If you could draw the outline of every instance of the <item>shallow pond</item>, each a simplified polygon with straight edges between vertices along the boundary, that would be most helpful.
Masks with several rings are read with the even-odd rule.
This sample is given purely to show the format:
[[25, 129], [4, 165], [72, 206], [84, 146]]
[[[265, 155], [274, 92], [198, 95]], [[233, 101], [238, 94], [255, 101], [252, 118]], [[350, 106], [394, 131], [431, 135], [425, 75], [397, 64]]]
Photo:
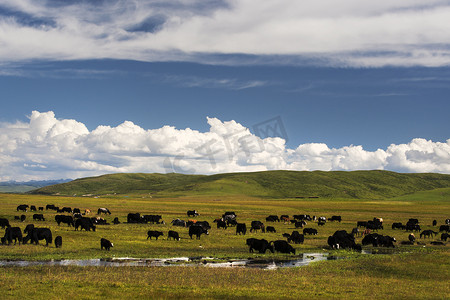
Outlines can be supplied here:
[[75, 260], [59, 260], [37, 261], [15, 260], [6, 260], [0, 261], [0, 267], [7, 266], [25, 267], [32, 266], [84, 266], [107, 267], [119, 267], [132, 266], [155, 267], [182, 266], [198, 266], [223, 268], [236, 267], [271, 269], [306, 266], [315, 261], [334, 260], [338, 257], [330, 256], [326, 253], [305, 253], [292, 259], [232, 259], [225, 261], [207, 257], [196, 257], [194, 258], [182, 257], [162, 259], [148, 259], [126, 258], [97, 259]]

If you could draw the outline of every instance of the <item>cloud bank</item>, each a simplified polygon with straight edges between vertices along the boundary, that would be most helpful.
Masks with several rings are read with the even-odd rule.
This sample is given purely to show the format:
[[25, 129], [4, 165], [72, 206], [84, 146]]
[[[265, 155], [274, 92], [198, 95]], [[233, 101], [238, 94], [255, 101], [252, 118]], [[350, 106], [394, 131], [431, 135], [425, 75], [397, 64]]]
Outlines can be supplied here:
[[75, 178], [120, 172], [143, 172], [207, 174], [230, 172], [275, 170], [370, 170], [375, 169], [405, 172], [431, 172], [450, 173], [450, 139], [443, 143], [417, 138], [406, 144], [391, 145], [386, 149], [367, 151], [360, 146], [348, 146], [340, 148], [331, 148], [322, 143], [313, 143], [303, 144], [294, 149], [287, 148], [284, 138], [257, 136], [244, 126], [234, 121], [222, 121], [216, 118], [206, 118], [210, 128], [208, 132], [164, 126], [157, 129], [144, 129], [130, 121], [126, 121], [115, 127], [101, 125], [90, 132], [83, 123], [69, 119], [57, 119], [53, 111], [45, 112], [32, 111], [28, 122], [4, 123], [0, 125], [0, 181], [13, 180], [40, 180], [64, 178]]
[[310, 63], [337, 66], [379, 67], [386, 66], [448, 66], [450, 62], [450, 6], [449, 1], [435, 0], [421, 1], [415, 0], [379, 1], [373, 2], [350, 0], [335, 1], [331, 0], [304, 1], [290, 0], [185, 0], [163, 1], [156, 0], [106, 1], [4, 0], [0, 6], [0, 62], [39, 60], [126, 59], [149, 61], [192, 61], [204, 63], [238, 64], [245, 63]]

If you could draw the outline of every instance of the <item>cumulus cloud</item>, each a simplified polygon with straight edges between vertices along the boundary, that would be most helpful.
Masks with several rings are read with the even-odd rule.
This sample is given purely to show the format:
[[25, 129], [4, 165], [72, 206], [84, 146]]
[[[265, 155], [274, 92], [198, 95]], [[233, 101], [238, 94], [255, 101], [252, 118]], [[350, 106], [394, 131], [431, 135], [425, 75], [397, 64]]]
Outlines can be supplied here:
[[[179, 0], [164, 2], [153, 0], [117, 1], [65, 1], [5, 0], [0, 5], [0, 61], [25, 61], [35, 59], [59, 60], [108, 58], [153, 61], [178, 60], [217, 63], [242, 63], [242, 58], [231, 60], [220, 55], [241, 54], [248, 55], [246, 62], [298, 62], [313, 61], [320, 64], [344, 66], [413, 66], [441, 66], [450, 64], [450, 4], [446, 1], [437, 0], [421, 1], [400, 0], [396, 1], [380, 0], [373, 3], [351, 0], [334, 1], [330, 0], [305, 1], [287, 0], [274, 1], [270, 0]], [[255, 60], [255, 56], [264, 58]]]
[[332, 148], [322, 143], [313, 143], [303, 144], [294, 149], [287, 148], [285, 139], [278, 137], [259, 137], [237, 121], [223, 121], [216, 118], [206, 118], [210, 128], [206, 133], [190, 129], [178, 129], [172, 126], [165, 126], [155, 129], [145, 129], [128, 120], [115, 127], [101, 125], [91, 131], [82, 123], [75, 120], [65, 119], [58, 119], [52, 111], [46, 112], [33, 111], [27, 122], [5, 123], [0, 124], [0, 181], [11, 180], [38, 180], [64, 178], [75, 178], [120, 172], [153, 172], [166, 173], [170, 172], [204, 174], [231, 172], [274, 170], [280, 169], [291, 170], [368, 170], [375, 169], [405, 172], [433, 172], [450, 173], [450, 139], [443, 143], [417, 138], [406, 144], [390, 145], [386, 150], [367, 151], [361, 146], [352, 145], [339, 148]]

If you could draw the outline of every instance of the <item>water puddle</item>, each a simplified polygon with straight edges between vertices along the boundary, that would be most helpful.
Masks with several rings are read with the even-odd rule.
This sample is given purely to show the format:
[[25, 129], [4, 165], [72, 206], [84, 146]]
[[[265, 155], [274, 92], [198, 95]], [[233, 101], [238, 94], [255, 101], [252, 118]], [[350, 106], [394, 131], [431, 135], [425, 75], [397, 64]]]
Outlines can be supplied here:
[[0, 261], [0, 267], [14, 266], [17, 267], [42, 266], [75, 266], [114, 267], [138, 266], [139, 267], [159, 267], [182, 266], [197, 266], [221, 268], [241, 267], [246, 268], [273, 269], [306, 266], [315, 261], [334, 260], [339, 258], [327, 255], [329, 253], [305, 253], [299, 257], [292, 259], [278, 260], [280, 259], [233, 259], [225, 261], [209, 257], [192, 257], [194, 258], [185, 257], [158, 259], [142, 259], [123, 257], [125, 258], [97, 259], [75, 260], [59, 260], [37, 261], [13, 260], [6, 260]]

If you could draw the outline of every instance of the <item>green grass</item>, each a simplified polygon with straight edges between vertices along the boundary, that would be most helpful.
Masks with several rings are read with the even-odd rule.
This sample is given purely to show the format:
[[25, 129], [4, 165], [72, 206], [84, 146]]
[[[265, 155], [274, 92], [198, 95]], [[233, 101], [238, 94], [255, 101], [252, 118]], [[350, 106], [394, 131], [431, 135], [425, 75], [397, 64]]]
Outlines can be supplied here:
[[[148, 258], [186, 256], [210, 256], [220, 258], [243, 258], [260, 256], [260, 254], [249, 254], [245, 242], [248, 237], [264, 238], [270, 240], [282, 239], [282, 233], [290, 233], [295, 229], [294, 225], [281, 223], [269, 224], [275, 226], [277, 233], [254, 233], [243, 236], [235, 235], [235, 229], [231, 227], [225, 230], [215, 228], [213, 220], [219, 217], [226, 211], [236, 211], [239, 222], [245, 222], [249, 227], [250, 221], [257, 220], [265, 222], [265, 217], [271, 214], [282, 215], [307, 214], [321, 216], [341, 215], [344, 220], [340, 223], [329, 222], [323, 228], [312, 222], [306, 226], [316, 228], [320, 233], [316, 236], [307, 236], [304, 244], [295, 246], [298, 252], [323, 251], [327, 246], [327, 238], [337, 230], [344, 229], [349, 231], [356, 226], [356, 221], [369, 220], [375, 217], [382, 217], [386, 225], [383, 233], [396, 237], [398, 241], [407, 240], [408, 232], [390, 229], [392, 222], [405, 222], [410, 218], [418, 218], [423, 229], [436, 229], [431, 226], [433, 219], [438, 220], [439, 225], [444, 223], [450, 208], [449, 194], [450, 188], [424, 192], [420, 192], [408, 196], [383, 200], [339, 199], [272, 199], [243, 196], [228, 196], [216, 197], [204, 195], [172, 198], [136, 197], [64, 197], [56, 196], [0, 194], [0, 216], [10, 220], [11, 225], [23, 228], [30, 222], [38, 226], [51, 228], [54, 237], [60, 234], [63, 238], [63, 248], [37, 246], [28, 244], [14, 247], [0, 247], [0, 259], [19, 259], [24, 257], [28, 259], [75, 258], [131, 257]], [[104, 216], [110, 224], [117, 216], [122, 223], [117, 225], [99, 225], [96, 232], [79, 232], [64, 224], [58, 226], [54, 219], [55, 211], [43, 211], [47, 221], [32, 221], [32, 212], [25, 213], [27, 219], [23, 224], [13, 218], [23, 213], [16, 211], [16, 206], [23, 203], [39, 206], [50, 204], [91, 209], [94, 216], [98, 207], [107, 207], [112, 211], [112, 215]], [[190, 239], [187, 228], [170, 226], [170, 221], [176, 218], [187, 219], [186, 210], [195, 209], [201, 213], [197, 220], [207, 220], [213, 226], [209, 236], [202, 236], [200, 240]], [[129, 213], [161, 214], [167, 224], [126, 224], [127, 215]], [[101, 251], [99, 241], [103, 236], [115, 243], [114, 251], [109, 252]], [[164, 236], [156, 241], [146, 240], [148, 230], [159, 230], [164, 232]], [[178, 242], [166, 240], [168, 230], [175, 230], [179, 232], [182, 239]], [[284, 255], [278, 254], [267, 254], [268, 257], [279, 257]], [[410, 247], [403, 246], [399, 248], [409, 251]]]
[[448, 282], [450, 274], [450, 258], [448, 252], [434, 251], [424, 255], [414, 253], [398, 255], [378, 255], [361, 257], [354, 259], [320, 262], [305, 267], [288, 269], [268, 270], [234, 268], [222, 269], [199, 267], [119, 267], [38, 267], [14, 268], [6, 267], [0, 268], [0, 290], [3, 299], [12, 299], [27, 298], [33, 295], [33, 299], [92, 299], [97, 298], [120, 299], [178, 299], [182, 298], [193, 299], [229, 298], [248, 299], [327, 299], [331, 298], [344, 299], [447, 299], [450, 289]]
[[450, 187], [450, 175], [429, 173], [425, 174], [406, 174], [384, 171], [354, 171], [350, 172], [336, 171], [331, 172], [317, 171], [312, 172], [286, 171], [267, 171], [265, 172], [218, 174], [209, 176], [201, 175], [163, 174], [145, 174], [141, 173], [123, 174], [112, 174], [95, 177], [78, 179], [70, 182], [41, 188], [32, 192], [39, 194], [78, 196], [89, 194], [101, 195], [110, 194], [151, 194], [162, 197], [172, 197], [192, 195], [212, 195], [217, 196], [228, 195], [243, 195], [256, 197], [277, 198], [309, 197], [314, 196], [326, 198], [384, 199], [438, 188]]
[[[146, 194], [115, 195], [95, 197], [74, 197], [19, 194], [0, 194], [0, 216], [9, 219], [12, 226], [18, 226], [23, 229], [28, 223], [50, 228], [55, 236], [60, 234], [63, 238], [63, 247], [57, 250], [54, 246], [32, 245], [0, 246], [0, 259], [46, 260], [51, 259], [75, 259], [125, 257], [147, 258], [208, 256], [226, 260], [233, 258], [296, 258], [292, 255], [249, 253], [245, 242], [248, 237], [264, 238], [270, 240], [282, 239], [282, 233], [296, 230], [293, 226], [280, 223], [270, 224], [275, 226], [277, 233], [249, 233], [244, 236], [236, 236], [232, 227], [225, 230], [215, 228], [212, 221], [226, 211], [235, 211], [238, 215], [238, 220], [248, 225], [253, 220], [265, 221], [266, 216], [272, 214], [307, 214], [321, 216], [342, 215], [342, 223], [328, 223], [323, 227], [318, 227], [316, 223], [310, 223], [307, 227], [318, 228], [318, 236], [307, 236], [303, 245], [294, 245], [298, 254], [310, 252], [327, 252], [327, 238], [337, 230], [344, 229], [350, 231], [359, 220], [368, 220], [374, 217], [383, 217], [386, 228], [378, 233], [394, 236], [399, 241], [407, 240], [408, 232], [390, 229], [391, 223], [399, 221], [404, 223], [410, 218], [418, 218], [423, 229], [437, 229], [431, 225], [435, 218], [442, 225], [450, 210], [450, 188], [441, 188], [390, 198], [375, 199], [331, 198], [274, 198], [243, 195], [208, 194], [203, 192], [191, 192], [184, 196], [164, 197]], [[108, 267], [0, 267], [0, 293], [3, 299], [27, 298], [32, 294], [34, 299], [102, 298], [125, 299], [146, 298], [227, 298], [296, 299], [309, 297], [315, 299], [335, 298], [394, 299], [445, 299], [449, 292], [450, 253], [449, 246], [432, 246], [429, 242], [438, 238], [428, 239], [418, 239], [425, 245], [399, 246], [390, 255], [367, 255], [345, 251], [332, 251], [333, 255], [348, 257], [341, 260], [314, 263], [307, 267], [273, 270], [243, 269], [239, 268], [221, 269], [198, 267]], [[15, 216], [23, 214], [16, 211], [16, 206], [23, 203], [39, 206], [50, 204], [91, 209], [94, 213], [100, 207], [108, 207], [113, 213], [105, 217], [110, 222], [117, 216], [122, 223], [117, 225], [99, 226], [96, 232], [81, 232], [65, 225], [57, 226], [53, 211], [43, 211], [47, 221], [31, 221], [32, 213], [26, 211], [27, 221], [23, 223], [13, 220]], [[186, 210], [197, 209], [201, 215], [196, 219], [209, 221], [213, 226], [210, 236], [204, 236], [199, 240], [189, 238], [187, 229], [170, 226], [169, 222], [175, 218], [187, 219]], [[168, 224], [126, 224], [126, 217], [129, 212], [138, 212], [142, 214], [161, 214]], [[165, 235], [157, 241], [145, 239], [147, 230], [161, 230]], [[100, 250], [100, 237], [109, 238], [116, 246], [109, 251]], [[183, 239], [179, 242], [166, 240], [167, 230], [177, 230]], [[365, 250], [374, 250], [366, 245]], [[223, 184], [229, 180], [221, 178]]]

